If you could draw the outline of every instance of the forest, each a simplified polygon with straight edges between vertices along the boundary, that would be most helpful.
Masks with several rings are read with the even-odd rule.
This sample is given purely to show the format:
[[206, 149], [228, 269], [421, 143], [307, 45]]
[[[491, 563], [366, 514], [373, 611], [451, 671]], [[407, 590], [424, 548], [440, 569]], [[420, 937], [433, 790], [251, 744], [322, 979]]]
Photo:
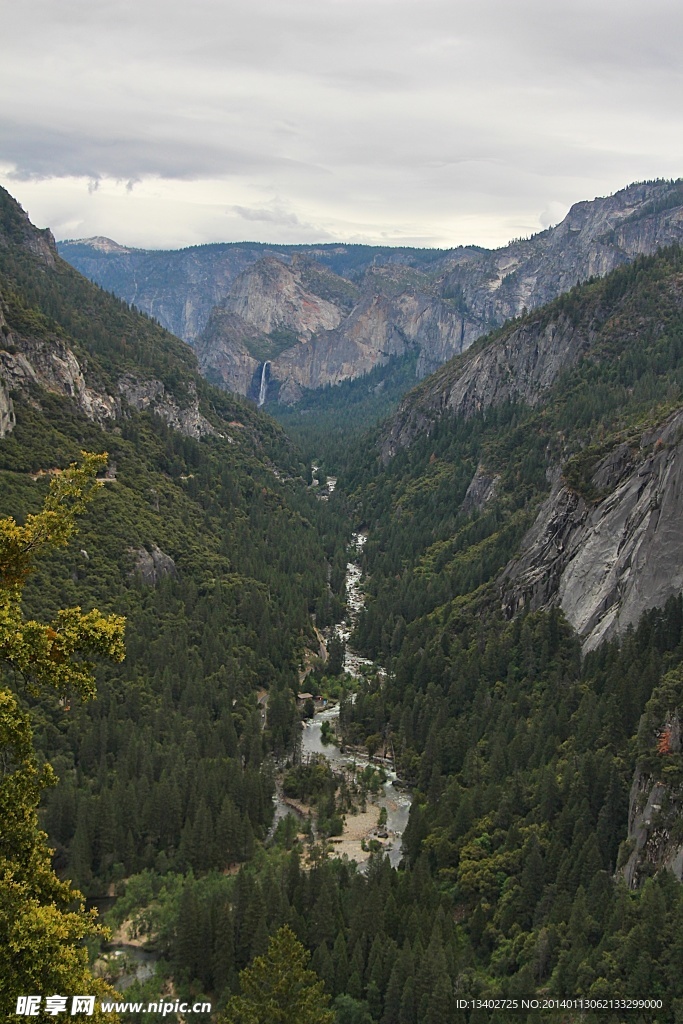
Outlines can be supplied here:
[[[40, 263], [23, 215], [0, 193], [0, 286], [3, 357], [68, 343], [92, 384], [113, 393], [123, 374], [158, 380], [182, 407], [195, 396], [214, 432], [199, 439], [181, 434], [155, 413], [124, 405], [117, 419], [93, 421], [66, 395], [35, 383], [11, 391], [17, 425], [0, 440], [0, 516], [0, 564], [10, 635], [35, 619], [55, 644], [64, 608], [114, 624], [125, 616], [125, 647], [102, 649], [89, 685], [55, 687], [47, 669], [37, 683], [13, 647], [4, 648], [2, 727], [15, 747], [0, 782], [0, 807], [17, 806], [20, 777], [23, 821], [0, 835], [5, 897], [15, 883], [32, 886], [41, 922], [55, 905], [71, 929], [66, 945], [78, 963], [62, 985], [83, 985], [83, 955], [115, 986], [107, 941], [76, 907], [72, 885], [106, 910], [105, 923], [114, 933], [125, 923], [156, 952], [156, 973], [126, 990], [126, 998], [154, 999], [163, 989], [213, 1003], [213, 1021], [249, 1020], [248, 988], [269, 957], [288, 956], [316, 996], [310, 1024], [475, 1024], [510, 1020], [505, 1010], [462, 1008], [457, 1000], [649, 998], [659, 1005], [629, 1012], [628, 1021], [683, 1022], [683, 889], [673, 873], [645, 857], [630, 875], [629, 796], [634, 783], [662, 782], [661, 842], [682, 843], [683, 758], [675, 732], [683, 701], [683, 608], [680, 595], [589, 653], [557, 606], [508, 615], [501, 604], [500, 577], [549, 492], [553, 468], [589, 503], [601, 498], [593, 469], [607, 453], [662, 423], [683, 403], [683, 253], [674, 248], [577, 288], [534, 316], [562, 315], [592, 327], [596, 343], [534, 406], [510, 401], [464, 420], [447, 414], [387, 463], [379, 455], [383, 426], [372, 426], [371, 379], [340, 390], [326, 416], [291, 415], [293, 438], [256, 408], [201, 381], [189, 348], [60, 262]], [[399, 777], [413, 795], [400, 868], [375, 851], [364, 868], [331, 855], [330, 838], [355, 799], [323, 766], [297, 761], [301, 722], [296, 697], [323, 631], [344, 616], [344, 583], [351, 529], [369, 533], [362, 557], [367, 602], [351, 641], [377, 668], [354, 680], [344, 676], [340, 649], [310, 679], [340, 697], [339, 740], [357, 749], [391, 748]], [[35, 524], [68, 514], [73, 519], [18, 577], [12, 566]], [[276, 786], [316, 803], [318, 832], [287, 817], [272, 829]], [[53, 977], [28, 926], [19, 939], [36, 987]], [[464, 500], [479, 466], [498, 481], [493, 499], [480, 509]], [[531, 1010], [513, 1019], [621, 1022], [620, 1011], [568, 1012], [558, 1017]], [[314, 456], [339, 480], [325, 502], [308, 483]], [[11, 1017], [19, 983], [9, 970], [0, 987], [0, 1007]], [[98, 485], [78, 475], [83, 451], [108, 454], [96, 464]], [[8, 897], [0, 906], [2, 944], [17, 942]], [[396, 394], [411, 366], [396, 365]], [[50, 671], [63, 662], [46, 646]], [[345, 433], [347, 419], [368, 432]], [[79, 657], [75, 642], [63, 658]]]

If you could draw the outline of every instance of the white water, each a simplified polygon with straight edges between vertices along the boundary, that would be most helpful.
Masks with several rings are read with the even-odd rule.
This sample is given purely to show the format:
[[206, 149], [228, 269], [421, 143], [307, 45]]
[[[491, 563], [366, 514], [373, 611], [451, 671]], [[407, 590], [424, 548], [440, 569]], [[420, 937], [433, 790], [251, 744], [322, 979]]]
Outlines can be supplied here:
[[267, 367], [270, 366], [270, 361], [265, 361], [263, 364], [260, 385], [259, 396], [257, 405], [260, 407], [264, 405], [267, 392], [267, 378], [266, 380]]
[[[345, 643], [345, 649], [344, 670], [355, 678], [361, 677], [363, 667], [371, 667], [373, 663], [369, 660], [360, 656], [349, 647], [348, 643], [360, 613], [364, 607], [365, 599], [361, 586], [362, 576], [362, 570], [358, 562], [348, 561], [346, 567], [345, 585], [346, 589], [347, 616], [339, 623], [334, 626], [334, 634]], [[360, 532], [352, 534], [351, 550], [356, 556], [360, 555], [367, 540], [367, 534]]]

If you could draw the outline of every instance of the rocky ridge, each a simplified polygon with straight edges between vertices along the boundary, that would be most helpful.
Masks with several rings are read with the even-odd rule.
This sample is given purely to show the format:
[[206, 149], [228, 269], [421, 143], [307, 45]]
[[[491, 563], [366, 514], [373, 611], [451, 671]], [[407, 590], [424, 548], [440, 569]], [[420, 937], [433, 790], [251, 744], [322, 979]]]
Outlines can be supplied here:
[[149, 411], [163, 419], [172, 429], [195, 438], [217, 434], [216, 430], [200, 412], [195, 382], [188, 382], [189, 401], [184, 409], [166, 390], [162, 382], [155, 379], [143, 379], [126, 373], [118, 382], [118, 395], [113, 395], [88, 385], [79, 361], [64, 340], [56, 336], [47, 339], [31, 337], [9, 328], [2, 310], [2, 299], [0, 295], [0, 329], [2, 336], [0, 351], [0, 439], [15, 429], [16, 419], [12, 394], [30, 394], [32, 386], [71, 399], [87, 418], [100, 424], [120, 418], [125, 412], [121, 399], [138, 411]]
[[386, 463], [400, 448], [408, 447], [415, 436], [430, 431], [437, 419], [445, 413], [466, 419], [510, 400], [520, 400], [532, 406], [538, 404], [563, 371], [575, 364], [591, 347], [597, 333], [590, 324], [575, 325], [561, 310], [556, 315], [529, 319], [518, 327], [511, 325], [502, 338], [476, 351], [468, 352], [461, 360], [438, 371], [416, 390], [407, 396], [386, 432], [382, 446], [382, 457]]
[[193, 381], [188, 381], [189, 403], [183, 408], [174, 397], [167, 392], [162, 382], [155, 379], [142, 379], [126, 373], [118, 382], [118, 390], [128, 405], [140, 412], [148, 411], [160, 417], [173, 429], [186, 436], [197, 439], [211, 435], [223, 437], [201, 413], [199, 409], [196, 387]]
[[48, 339], [27, 337], [9, 327], [2, 308], [2, 297], [0, 294], [0, 330], [2, 337], [0, 352], [0, 438], [11, 432], [16, 422], [11, 392], [27, 392], [32, 385], [72, 399], [78, 407], [89, 419], [101, 423], [120, 414], [120, 404], [116, 398], [92, 388], [87, 385], [78, 359], [62, 339], [55, 337]]
[[638, 760], [629, 796], [628, 835], [620, 847], [617, 873], [631, 890], [639, 888], [648, 877], [662, 869], [670, 870], [679, 881], [683, 881], [683, 761], [681, 727], [683, 716], [681, 697], [681, 667], [668, 672], [654, 691], [640, 721], [638, 739]]

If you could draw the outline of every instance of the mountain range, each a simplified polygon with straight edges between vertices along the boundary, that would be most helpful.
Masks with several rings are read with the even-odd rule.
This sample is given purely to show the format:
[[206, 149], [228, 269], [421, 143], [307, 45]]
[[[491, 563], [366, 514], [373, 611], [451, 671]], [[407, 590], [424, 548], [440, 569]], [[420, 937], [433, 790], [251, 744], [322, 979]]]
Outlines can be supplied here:
[[206, 245], [173, 252], [134, 250], [104, 238], [60, 242], [59, 253], [86, 276], [157, 319], [163, 326], [195, 347], [201, 372], [216, 384], [253, 399], [297, 403], [305, 392], [359, 377], [396, 359], [414, 356], [417, 378], [425, 376], [506, 321], [551, 300], [581, 281], [604, 274], [660, 247], [683, 240], [683, 182], [663, 180], [634, 184], [608, 197], [576, 203], [559, 225], [492, 251], [467, 245], [449, 250], [396, 249], [356, 245], [276, 246], [248, 243]]

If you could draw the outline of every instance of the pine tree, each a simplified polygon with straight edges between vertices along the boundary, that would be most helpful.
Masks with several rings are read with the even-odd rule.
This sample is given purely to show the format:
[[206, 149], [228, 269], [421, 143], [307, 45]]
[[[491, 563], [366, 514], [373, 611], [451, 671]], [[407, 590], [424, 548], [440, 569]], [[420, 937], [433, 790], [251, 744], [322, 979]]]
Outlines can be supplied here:
[[307, 966], [309, 955], [288, 926], [283, 926], [270, 940], [266, 954], [257, 958], [240, 973], [241, 995], [230, 998], [220, 1024], [333, 1024], [334, 1015], [328, 1008], [329, 996], [324, 990], [324, 985]]

